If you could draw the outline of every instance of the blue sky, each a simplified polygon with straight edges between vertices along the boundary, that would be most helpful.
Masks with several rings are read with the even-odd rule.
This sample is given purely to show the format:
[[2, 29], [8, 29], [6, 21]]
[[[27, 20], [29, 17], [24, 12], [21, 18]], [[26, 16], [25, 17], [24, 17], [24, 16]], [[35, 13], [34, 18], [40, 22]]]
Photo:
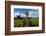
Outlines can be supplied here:
[[33, 17], [38, 16], [39, 16], [39, 14], [38, 9], [31, 9], [19, 8], [14, 8], [14, 13], [16, 17], [16, 15], [20, 15], [23, 14], [24, 16], [27, 11], [32, 14], [31, 15], [31, 16], [35, 16]]

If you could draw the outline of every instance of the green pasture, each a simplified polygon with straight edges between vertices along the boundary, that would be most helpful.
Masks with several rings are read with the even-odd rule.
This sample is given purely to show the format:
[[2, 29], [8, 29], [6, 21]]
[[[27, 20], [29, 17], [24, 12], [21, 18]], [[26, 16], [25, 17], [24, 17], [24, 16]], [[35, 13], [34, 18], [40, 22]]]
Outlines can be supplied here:
[[[18, 19], [18, 18], [17, 19], [14, 17], [14, 27], [22, 27], [23, 26], [23, 23], [29, 23], [29, 25], [38, 26], [39, 23], [39, 19], [37, 17], [30, 19], [27, 20], [22, 18], [22, 19]], [[30, 21], [32, 21], [30, 22]], [[33, 23], [31, 24], [31, 23]], [[25, 21], [24, 20], [25, 20]], [[24, 22], [23, 22], [24, 21]]]

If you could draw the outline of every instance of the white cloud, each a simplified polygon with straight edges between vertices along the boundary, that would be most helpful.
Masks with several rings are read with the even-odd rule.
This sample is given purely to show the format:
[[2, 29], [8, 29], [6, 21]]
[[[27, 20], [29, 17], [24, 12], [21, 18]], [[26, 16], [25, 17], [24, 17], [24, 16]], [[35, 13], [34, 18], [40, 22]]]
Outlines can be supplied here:
[[28, 17], [39, 17], [36, 15], [37, 16], [32, 16], [32, 14], [37, 14], [38, 12], [29, 11], [29, 13]]
[[32, 11], [29, 11], [29, 13], [28, 17], [31, 17], [32, 15]]
[[21, 14], [18, 12], [17, 12], [13, 14], [15, 15], [14, 16], [16, 17]]
[[21, 17], [26, 17], [26, 15], [24, 14], [20, 14]]
[[[18, 12], [14, 13], [14, 16], [17, 17], [17, 16], [26, 17], [26, 15], [22, 13], [21, 14]], [[37, 13], [38, 12], [29, 11], [29, 13], [28, 17], [39, 17], [37, 16], [32, 16], [33, 13]]]

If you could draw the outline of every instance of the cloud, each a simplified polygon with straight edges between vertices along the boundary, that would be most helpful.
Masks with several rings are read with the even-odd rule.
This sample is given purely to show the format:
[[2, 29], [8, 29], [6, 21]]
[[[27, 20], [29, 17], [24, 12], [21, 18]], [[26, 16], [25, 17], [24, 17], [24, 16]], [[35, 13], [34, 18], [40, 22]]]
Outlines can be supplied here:
[[15, 15], [14, 16], [16, 17], [21, 14], [18, 12], [17, 12], [13, 14]]
[[32, 11], [29, 11], [29, 13], [28, 17], [31, 17], [32, 15]]
[[39, 12], [38, 14], [38, 12], [30, 11], [29, 12], [28, 18], [29, 17], [38, 17]]
[[21, 14], [18, 12], [14, 13], [14, 16], [17, 17], [17, 16], [26, 17], [26, 15], [22, 13]]
[[20, 14], [21, 17], [26, 17], [26, 15], [24, 14]]
[[[29, 13], [28, 17], [38, 17], [38, 12], [28, 11]], [[18, 16], [25, 17], [27, 16], [23, 13], [16, 12], [15, 14], [14, 12], [14, 16], [17, 17]]]

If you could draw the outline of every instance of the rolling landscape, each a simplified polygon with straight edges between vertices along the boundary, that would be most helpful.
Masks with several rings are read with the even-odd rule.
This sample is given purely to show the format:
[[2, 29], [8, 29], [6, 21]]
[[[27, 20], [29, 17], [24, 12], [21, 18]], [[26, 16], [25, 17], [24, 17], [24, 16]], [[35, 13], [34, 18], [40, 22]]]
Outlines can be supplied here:
[[[32, 10], [31, 9], [15, 9], [16, 11], [15, 11], [15, 15], [14, 15], [14, 27], [36, 27], [36, 26], [39, 26], [39, 17], [38, 17], [38, 13], [37, 10], [34, 10], [32, 9]], [[27, 12], [26, 10], [28, 10]], [[31, 10], [31, 11], [30, 10]], [[19, 12], [18, 11], [19, 11]], [[26, 12], [25, 12], [26, 11]], [[30, 11], [30, 12], [29, 11]], [[32, 13], [33, 12], [33, 13]], [[34, 12], [35, 12], [35, 13]], [[21, 14], [20, 14], [21, 13]]]

